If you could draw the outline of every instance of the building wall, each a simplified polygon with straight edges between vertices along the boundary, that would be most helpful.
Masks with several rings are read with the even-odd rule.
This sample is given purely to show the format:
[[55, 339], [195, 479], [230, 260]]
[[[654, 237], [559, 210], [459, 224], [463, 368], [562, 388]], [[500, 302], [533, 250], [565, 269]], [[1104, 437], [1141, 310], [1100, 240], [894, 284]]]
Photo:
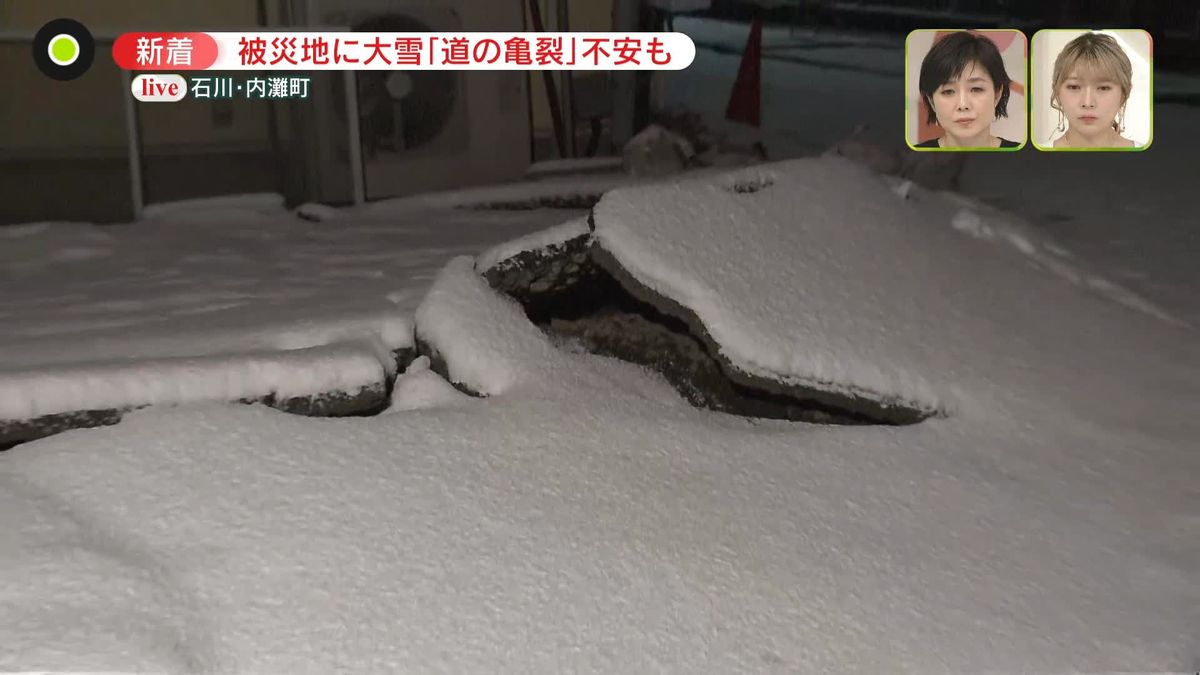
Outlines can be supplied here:
[[[51, 219], [122, 221], [133, 217], [128, 155], [128, 137], [122, 76], [108, 55], [111, 45], [99, 44], [93, 68], [77, 81], [57, 82], [44, 77], [31, 62], [27, 41], [19, 44], [0, 44], [0, 80], [21, 96], [0, 96], [0, 174], [0, 224]], [[318, 103], [273, 104], [235, 99], [221, 101], [188, 99], [176, 104], [136, 104], [142, 144], [144, 202], [149, 203], [233, 193], [280, 191], [291, 197], [312, 195], [316, 178], [295, 176], [312, 162], [310, 147], [335, 136], [342, 145], [346, 130], [312, 123]], [[397, 184], [407, 190], [448, 188], [518, 178], [528, 163], [528, 120], [531, 116], [550, 127], [544, 91], [531, 97], [540, 111], [527, 112], [524, 73], [472, 73], [469, 78], [483, 86], [470, 87], [470, 155], [432, 157], [392, 167], [372, 185], [371, 193], [391, 194]], [[83, 22], [98, 37], [136, 30], [235, 30], [259, 26], [261, 5], [269, 25], [281, 25], [293, 0], [0, 0], [0, 30], [34, 32], [48, 20], [67, 16]], [[518, 30], [523, 0], [412, 0], [414, 4], [456, 7], [475, 17], [505, 16], [503, 29]], [[573, 29], [607, 30], [609, 0], [571, 0]], [[556, 0], [542, 0], [552, 30]], [[316, 0], [327, 5], [362, 5], [364, 0]], [[502, 125], [488, 105], [506, 115]], [[399, 180], [405, 170], [421, 178]], [[331, 170], [350, 172], [340, 165]]]
[[[0, 146], [21, 157], [72, 154], [102, 155], [125, 152], [126, 143], [121, 76], [108, 54], [111, 44], [98, 44], [95, 63], [86, 75], [72, 82], [56, 82], [42, 76], [28, 56], [28, 43], [0, 45], [0, 78], [10, 90], [22, 92], [20, 97], [0, 97]], [[112, 34], [141, 29], [210, 29], [258, 26], [257, 2], [250, 0], [8, 0], [0, 3], [0, 28], [33, 33], [48, 20], [60, 17], [76, 18], [97, 35]], [[252, 102], [213, 102], [189, 100], [181, 104], [140, 106], [142, 135], [148, 151], [153, 152], [156, 146], [198, 150], [208, 146], [227, 147], [240, 144], [266, 144], [268, 140], [268, 108]]]
[[[0, 96], [0, 189], [0, 224], [41, 220], [126, 221], [135, 215], [130, 171], [124, 81], [108, 53], [112, 44], [98, 44], [94, 66], [82, 77], [65, 83], [44, 78], [30, 59], [28, 42], [0, 43], [0, 79], [15, 96]], [[143, 151], [143, 199], [147, 203], [241, 192], [280, 191], [282, 182], [271, 140], [271, 108], [255, 102], [189, 100], [174, 104], [136, 104]], [[232, 29], [259, 26], [257, 0], [0, 0], [0, 31], [33, 34], [48, 20], [66, 16], [81, 21], [99, 38], [133, 30]]]

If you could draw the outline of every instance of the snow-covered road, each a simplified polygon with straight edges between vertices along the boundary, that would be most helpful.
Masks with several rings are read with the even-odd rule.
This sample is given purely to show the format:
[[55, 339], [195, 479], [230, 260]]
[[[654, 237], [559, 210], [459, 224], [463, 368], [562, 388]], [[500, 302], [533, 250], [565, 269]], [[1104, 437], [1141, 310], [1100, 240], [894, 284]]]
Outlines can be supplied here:
[[[443, 211], [459, 231], [406, 220], [241, 225], [236, 245], [214, 230], [208, 248], [181, 249], [171, 228], [143, 229], [133, 248], [207, 259], [226, 272], [256, 268], [241, 255], [302, 251], [326, 308], [380, 301], [399, 290], [455, 372], [491, 397], [466, 398], [422, 368], [400, 377], [395, 409], [372, 419], [309, 419], [257, 407], [206, 404], [135, 411], [117, 426], [62, 434], [0, 454], [0, 668], [22, 670], [214, 672], [752, 672], [1181, 671], [1195, 663], [1200, 602], [1199, 420], [1200, 367], [1194, 331], [1076, 282], [1012, 240], [1013, 219], [979, 202], [885, 182], [837, 160], [751, 169], [767, 188], [741, 195], [720, 175], [612, 193], [597, 208], [598, 235], [628, 268], [693, 306], [711, 325], [735, 328], [736, 357], [803, 374], [816, 369], [843, 382], [932, 397], [947, 413], [909, 427], [836, 427], [751, 420], [691, 408], [660, 377], [628, 364], [555, 347], [510, 300], [492, 292], [461, 251], [528, 227], [528, 217]], [[416, 260], [439, 272], [402, 281], [388, 265]], [[300, 267], [272, 286], [272, 264], [253, 288], [283, 289], [303, 281]], [[674, 214], [636, 206], [657, 193], [684, 209]], [[797, 261], [774, 278], [758, 257]], [[67, 294], [75, 281], [52, 274], [42, 282]], [[722, 260], [713, 278], [691, 262]], [[326, 271], [382, 271], [346, 279]], [[76, 244], [41, 249], [44, 259]]]

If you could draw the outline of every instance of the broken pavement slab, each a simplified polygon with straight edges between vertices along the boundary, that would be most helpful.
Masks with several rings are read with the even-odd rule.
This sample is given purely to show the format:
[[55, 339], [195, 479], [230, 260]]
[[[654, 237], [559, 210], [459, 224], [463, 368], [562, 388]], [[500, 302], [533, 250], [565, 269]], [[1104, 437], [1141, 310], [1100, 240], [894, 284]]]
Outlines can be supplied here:
[[6, 404], [0, 419], [0, 450], [68, 430], [117, 424], [127, 412], [141, 408], [204, 402], [223, 402], [266, 405], [291, 414], [319, 417], [371, 415], [385, 410], [395, 373], [404, 369], [415, 357], [415, 349], [405, 348], [388, 353], [392, 363], [383, 362], [374, 346], [363, 344], [338, 344], [287, 352], [105, 364], [80, 365], [20, 373], [7, 373], [0, 381], [0, 391]]
[[1013, 343], [1014, 327], [1047, 322], [1051, 308], [1035, 311], [1016, 283], [989, 287], [994, 297], [981, 305], [961, 280], [984, 276], [1010, 280], [1029, 274], [1027, 256], [966, 237], [949, 216], [962, 209], [955, 196], [922, 191], [918, 200], [896, 189], [895, 181], [841, 157], [820, 157], [613, 189], [593, 209], [586, 234], [581, 224], [496, 248], [478, 260], [477, 268], [493, 288], [520, 302], [529, 320], [552, 335], [597, 353], [658, 369], [692, 404], [746, 415], [850, 423], [908, 424], [933, 416], [995, 414], [1024, 405], [1007, 394], [1042, 378], [1025, 368], [1024, 343]]
[[[483, 271], [492, 287], [520, 302], [530, 320], [551, 334], [576, 341], [591, 352], [649, 367], [663, 375], [692, 405], [744, 416], [839, 424], [914, 424], [932, 413], [893, 401], [889, 402], [789, 383], [747, 373], [721, 356], [721, 350], [695, 314], [674, 300], [655, 293], [635, 279], [607, 252], [586, 236], [534, 250], [524, 251]], [[436, 372], [449, 373], [443, 358], [431, 346], [422, 345], [422, 353], [431, 352]], [[576, 268], [573, 274], [562, 274], [567, 268]]]
[[[494, 289], [520, 302], [530, 320], [548, 333], [575, 341], [589, 351], [646, 366], [658, 371], [693, 405], [745, 416], [840, 424], [911, 424], [937, 413], [935, 407], [852, 387], [827, 387], [751, 372], [730, 359], [695, 311], [677, 300], [657, 292], [638, 279], [578, 221], [495, 248], [478, 258], [476, 268]], [[727, 190], [738, 198], [771, 188], [775, 178], [758, 174], [728, 182]], [[434, 369], [446, 375], [449, 371], [440, 354], [433, 353]], [[603, 229], [602, 215], [594, 213], [587, 223]], [[620, 189], [605, 199], [622, 199]]]
[[[655, 292], [639, 281], [609, 253], [597, 244], [590, 252], [597, 266], [617, 280], [623, 290], [638, 300], [686, 326], [686, 335], [701, 344], [701, 349], [683, 347], [673, 351], [691, 356], [680, 360], [684, 367], [670, 370], [669, 381], [686, 381], [685, 386], [707, 394], [708, 407], [750, 416], [827, 423], [852, 424], [913, 424], [933, 415], [934, 411], [894, 398], [834, 390], [748, 372], [730, 360], [696, 313], [673, 299]], [[673, 340], [666, 344], [688, 345], [688, 341]], [[705, 356], [717, 365], [705, 367]], [[662, 327], [662, 321], [650, 323]]]

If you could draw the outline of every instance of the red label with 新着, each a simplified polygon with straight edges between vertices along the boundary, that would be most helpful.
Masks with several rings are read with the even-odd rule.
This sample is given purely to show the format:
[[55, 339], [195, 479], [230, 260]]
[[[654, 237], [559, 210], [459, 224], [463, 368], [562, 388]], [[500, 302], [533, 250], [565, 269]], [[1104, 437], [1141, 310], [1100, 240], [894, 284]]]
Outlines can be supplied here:
[[203, 70], [212, 66], [217, 60], [218, 48], [216, 41], [208, 34], [199, 32], [181, 32], [177, 33], [126, 33], [119, 36], [113, 45], [112, 53], [114, 61], [119, 68], [132, 71], [193, 70]]

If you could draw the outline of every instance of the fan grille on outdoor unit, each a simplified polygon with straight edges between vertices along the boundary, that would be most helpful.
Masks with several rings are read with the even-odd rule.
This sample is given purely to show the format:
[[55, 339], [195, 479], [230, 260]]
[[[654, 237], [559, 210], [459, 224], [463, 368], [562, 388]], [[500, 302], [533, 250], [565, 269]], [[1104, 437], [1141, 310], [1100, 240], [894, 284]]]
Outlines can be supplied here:
[[[407, 94], [398, 99], [388, 87], [388, 79], [395, 76], [394, 71], [380, 70], [376, 71], [359, 71], [357, 75], [361, 137], [368, 156], [381, 152], [397, 153], [421, 147], [437, 138], [449, 124], [458, 97], [458, 74], [454, 71], [409, 70], [404, 73], [410, 78], [411, 88]], [[364, 32], [429, 32], [432, 28], [414, 17], [400, 14], [387, 14], [372, 17], [353, 26], [353, 30]]]

